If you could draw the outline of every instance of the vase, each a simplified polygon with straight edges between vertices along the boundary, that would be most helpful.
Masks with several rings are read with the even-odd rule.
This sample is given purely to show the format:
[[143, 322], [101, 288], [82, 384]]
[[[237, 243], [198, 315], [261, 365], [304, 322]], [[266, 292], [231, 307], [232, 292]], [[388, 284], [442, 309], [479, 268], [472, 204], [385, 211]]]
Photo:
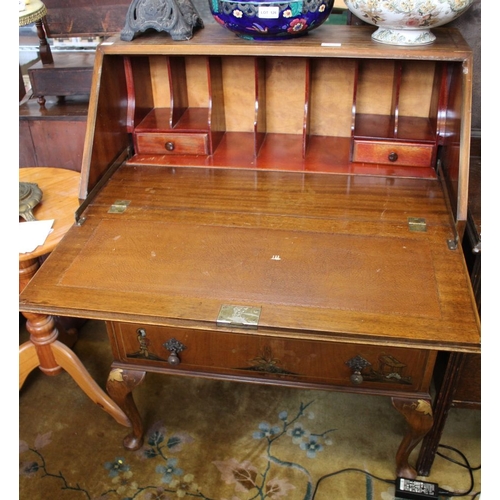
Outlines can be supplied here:
[[208, 0], [211, 12], [216, 22], [243, 38], [261, 41], [270, 40], [283, 40], [302, 36], [324, 23], [328, 18], [333, 8], [334, 0], [284, 0], [279, 1], [259, 0], [244, 1], [222, 0]]
[[378, 27], [372, 35], [372, 39], [378, 42], [395, 45], [405, 45], [414, 46], [430, 44], [434, 42], [436, 38], [430, 29], [449, 23], [461, 15], [473, 4], [474, 0], [344, 0], [347, 7], [355, 16], [363, 21]]

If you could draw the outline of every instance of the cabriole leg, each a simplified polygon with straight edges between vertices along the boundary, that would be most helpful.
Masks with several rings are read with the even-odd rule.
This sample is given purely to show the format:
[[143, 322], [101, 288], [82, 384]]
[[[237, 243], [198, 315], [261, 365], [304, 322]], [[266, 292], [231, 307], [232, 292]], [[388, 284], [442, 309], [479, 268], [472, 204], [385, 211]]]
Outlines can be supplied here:
[[131, 451], [139, 449], [143, 443], [143, 438], [144, 430], [142, 420], [135, 403], [132, 393], [133, 389], [139, 385], [144, 379], [146, 371], [131, 370], [119, 368], [112, 368], [107, 380], [106, 389], [111, 397], [124, 412], [130, 420], [132, 427], [132, 432], [124, 438], [124, 447]]
[[429, 399], [416, 399], [400, 398], [392, 397], [392, 403], [396, 410], [402, 414], [409, 425], [409, 429], [402, 441], [396, 455], [396, 472], [398, 477], [403, 477], [413, 479], [417, 477], [417, 473], [415, 469], [409, 465], [408, 460], [411, 453], [416, 446], [433, 426], [433, 417], [431, 403]]

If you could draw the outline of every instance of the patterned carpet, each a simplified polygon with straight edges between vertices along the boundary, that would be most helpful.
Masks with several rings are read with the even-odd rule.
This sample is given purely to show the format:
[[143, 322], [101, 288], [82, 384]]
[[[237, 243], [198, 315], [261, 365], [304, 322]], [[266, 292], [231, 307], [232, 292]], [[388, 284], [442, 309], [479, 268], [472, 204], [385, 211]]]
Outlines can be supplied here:
[[[90, 401], [66, 372], [51, 378], [36, 370], [28, 378], [20, 393], [19, 404], [19, 498], [23, 500], [174, 500], [179, 498], [213, 500], [333, 500], [394, 500], [394, 456], [405, 429], [403, 418], [392, 408], [389, 398], [286, 388], [150, 374], [133, 394], [148, 431], [144, 447], [136, 452], [126, 452], [121, 443], [128, 431]], [[451, 409], [442, 442], [462, 452], [473, 467], [480, 465], [480, 411]], [[89, 320], [83, 328], [74, 350], [97, 382], [104, 388], [111, 360], [104, 323]], [[467, 469], [438, 456], [427, 481], [438, 482], [440, 487], [455, 492], [466, 492], [472, 483]], [[466, 499], [479, 498], [480, 474], [478, 470], [473, 473], [474, 487]], [[454, 451], [441, 450], [455, 460], [462, 460]], [[21, 331], [21, 341], [27, 334]]]

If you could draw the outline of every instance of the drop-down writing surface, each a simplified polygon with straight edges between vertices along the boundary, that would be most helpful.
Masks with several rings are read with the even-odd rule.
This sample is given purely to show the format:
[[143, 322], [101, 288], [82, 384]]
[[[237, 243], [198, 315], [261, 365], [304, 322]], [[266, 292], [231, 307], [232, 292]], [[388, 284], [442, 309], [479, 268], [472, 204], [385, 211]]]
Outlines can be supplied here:
[[[419, 345], [449, 345], [459, 349], [476, 337], [469, 347], [472, 351], [478, 347], [478, 330], [460, 252], [449, 251], [445, 240], [451, 234], [450, 220], [438, 181], [415, 179], [385, 179], [370, 177], [234, 170], [121, 166], [86, 212], [83, 226], [75, 227], [64, 252], [49, 273], [51, 283], [46, 291], [71, 316], [85, 303], [92, 315], [106, 319], [150, 316], [168, 322], [183, 319], [203, 324], [215, 322], [221, 303], [234, 302], [264, 307], [260, 324], [268, 328], [303, 329], [332, 337], [346, 338]], [[413, 213], [426, 219], [426, 232], [411, 232], [408, 219]], [[124, 213], [109, 214], [109, 208], [117, 200], [130, 200]]]

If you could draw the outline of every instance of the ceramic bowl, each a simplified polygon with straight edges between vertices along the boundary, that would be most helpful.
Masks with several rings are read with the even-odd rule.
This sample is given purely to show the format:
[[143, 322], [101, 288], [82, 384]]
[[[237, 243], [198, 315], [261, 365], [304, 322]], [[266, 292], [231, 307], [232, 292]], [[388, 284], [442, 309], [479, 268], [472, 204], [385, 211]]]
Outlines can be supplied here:
[[430, 29], [446, 24], [460, 16], [473, 4], [474, 0], [344, 0], [347, 7], [356, 17], [379, 28], [372, 35], [373, 39], [379, 42], [396, 45], [422, 45], [432, 43], [436, 38]]
[[208, 0], [213, 17], [220, 24], [241, 37], [256, 40], [272, 40], [287, 39], [304, 35], [311, 30], [318, 27], [327, 20], [333, 8], [334, 0], [287, 0], [279, 2], [258, 0], [248, 1], [218, 0]]

